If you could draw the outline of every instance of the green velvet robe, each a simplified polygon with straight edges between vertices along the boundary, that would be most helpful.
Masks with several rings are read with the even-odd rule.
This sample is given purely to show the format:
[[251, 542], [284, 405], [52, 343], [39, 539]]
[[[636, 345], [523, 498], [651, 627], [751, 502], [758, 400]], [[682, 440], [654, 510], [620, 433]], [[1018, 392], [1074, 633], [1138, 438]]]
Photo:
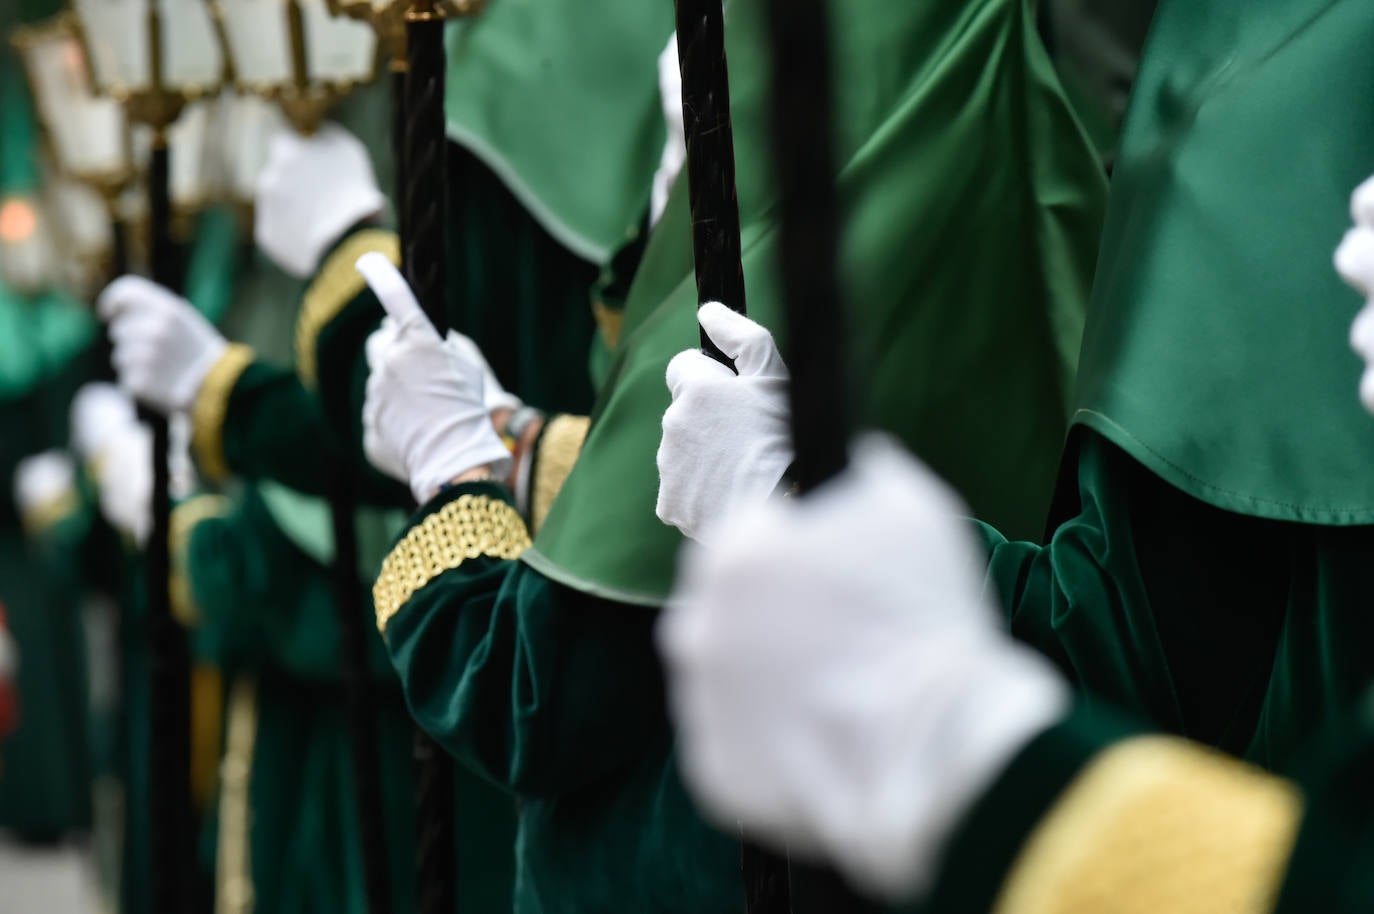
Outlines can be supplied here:
[[[662, 672], [652, 639], [656, 614], [603, 601], [559, 584], [516, 561], [477, 557], [433, 579], [389, 621], [384, 637], [416, 721], [463, 763], [521, 796], [515, 911], [521, 914], [632, 911], [642, 914], [743, 911], [737, 840], [704, 825], [686, 796], [672, 763], [672, 736], [664, 711]], [[416, 524], [466, 494], [508, 499], [500, 487], [480, 483], [456, 486], [436, 497], [412, 518]]]
[[991, 574], [1017, 633], [1051, 654], [1089, 693], [1100, 694], [1168, 729], [1272, 765], [1352, 703], [1374, 670], [1366, 656], [1367, 608], [1374, 589], [1365, 561], [1374, 539], [1374, 424], [1356, 400], [1358, 366], [1345, 341], [1355, 303], [1331, 268], [1331, 252], [1348, 222], [1347, 194], [1367, 173], [1374, 126], [1358, 87], [1374, 70], [1366, 50], [1374, 25], [1350, 4], [1269, 2], [1245, 7], [1165, 0], [1154, 22], [1123, 140], [1081, 357], [1074, 424], [1053, 536], [1045, 547], [1006, 544], [993, 536]]
[[[248, 837], [257, 910], [365, 912], [343, 686], [337, 618], [329, 572], [300, 551], [277, 528], [262, 498], [250, 488], [229, 515], [202, 520], [190, 532], [185, 567], [204, 625], [216, 640], [242, 645], [228, 660], [231, 674], [256, 682], [257, 729], [250, 776], [251, 827]], [[410, 911], [414, 906], [411, 746], [409, 718], [377, 637], [370, 640], [377, 709], [387, 848], [395, 911]], [[509, 911], [511, 886], [512, 800], [467, 776], [457, 783], [457, 801], [471, 827], [460, 831], [457, 866], [461, 909], [479, 913]]]

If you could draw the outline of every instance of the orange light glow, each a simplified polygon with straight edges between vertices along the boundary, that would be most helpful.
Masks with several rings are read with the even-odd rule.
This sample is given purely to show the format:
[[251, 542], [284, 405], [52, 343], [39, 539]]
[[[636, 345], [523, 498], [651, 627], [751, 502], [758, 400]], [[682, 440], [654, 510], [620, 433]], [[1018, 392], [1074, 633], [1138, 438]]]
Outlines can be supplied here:
[[9, 244], [18, 244], [28, 241], [37, 229], [37, 215], [32, 203], [24, 199], [10, 199], [0, 205], [0, 241]]

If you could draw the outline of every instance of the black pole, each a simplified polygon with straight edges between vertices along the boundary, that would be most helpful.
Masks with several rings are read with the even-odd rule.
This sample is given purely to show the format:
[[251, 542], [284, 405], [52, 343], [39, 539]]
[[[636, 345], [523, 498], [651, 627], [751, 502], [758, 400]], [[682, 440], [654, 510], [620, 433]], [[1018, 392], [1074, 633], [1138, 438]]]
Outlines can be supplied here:
[[[193, 908], [192, 852], [195, 845], [190, 780], [190, 668], [186, 635], [171, 613], [169, 536], [170, 504], [168, 455], [169, 439], [167, 418], [142, 406], [139, 414], [152, 430], [153, 487], [151, 512], [152, 526], [145, 552], [145, 577], [151, 645], [150, 774], [151, 796], [151, 882], [153, 914], [184, 914]], [[158, 131], [152, 150], [148, 175], [150, 258], [153, 281], [173, 289], [179, 284], [176, 255], [171, 238], [171, 213], [168, 151], [164, 131]]]
[[[742, 314], [747, 310], [743, 271], [723, 11], [720, 0], [676, 0], [676, 21], [680, 70], [695, 272], [699, 303], [718, 301]], [[791, 910], [791, 889], [787, 861], [744, 839], [741, 848], [741, 867], [748, 914], [785, 914]], [[703, 351], [727, 365], [733, 365], [702, 329], [700, 339]]]
[[[843, 314], [837, 268], [839, 207], [835, 187], [837, 172], [832, 144], [833, 98], [826, 0], [768, 0], [771, 64], [770, 120], [773, 158], [779, 189], [779, 270], [784, 309], [786, 358], [791, 373], [790, 396], [795, 460], [790, 474], [803, 496], [846, 468], [850, 425]], [[877, 907], [859, 897], [833, 869], [792, 862], [789, 870], [796, 914], [873, 911]]]
[[779, 186], [779, 269], [784, 306], [795, 460], [791, 473], [803, 494], [842, 471], [846, 465], [849, 409], [843, 348], [844, 330], [837, 273], [838, 209], [835, 186], [837, 172], [832, 145], [832, 81], [826, 25], [826, 0], [768, 0], [772, 68], [771, 113], [774, 164]]
[[340, 631], [343, 676], [350, 733], [355, 809], [358, 819], [366, 908], [369, 914], [391, 914], [391, 883], [385, 837], [386, 828], [378, 753], [380, 749], [365, 627], [367, 615], [358, 577], [355, 499], [349, 479], [345, 471], [336, 471], [332, 482], [329, 502], [335, 549], [331, 568], [334, 596]]
[[[404, 153], [397, 164], [403, 191], [399, 205], [403, 259], [403, 272], [421, 307], [442, 336], [448, 328], [445, 293], [446, 273], [445, 251], [446, 145], [444, 106], [445, 56], [442, 19], [428, 6], [416, 3], [407, 14], [407, 61], [404, 86]], [[457, 907], [456, 814], [454, 788], [454, 761], [435, 741], [417, 727], [414, 737], [416, 837], [417, 914], [453, 914]]]
[[[695, 272], [699, 302], [718, 301], [743, 314], [747, 309], [741, 258], [740, 222], [736, 189], [735, 166], [722, 6], [720, 0], [676, 0], [676, 20], [686, 147]], [[729, 364], [703, 331], [701, 337], [702, 350]]]

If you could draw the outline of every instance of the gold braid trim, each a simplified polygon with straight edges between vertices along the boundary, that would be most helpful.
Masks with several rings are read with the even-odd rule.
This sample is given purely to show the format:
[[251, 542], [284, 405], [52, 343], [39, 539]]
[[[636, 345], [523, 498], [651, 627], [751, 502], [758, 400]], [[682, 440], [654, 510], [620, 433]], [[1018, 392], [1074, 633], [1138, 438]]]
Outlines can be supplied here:
[[553, 418], [540, 437], [534, 467], [534, 477], [530, 484], [530, 504], [531, 530], [538, 531], [546, 518], [553, 503], [577, 460], [589, 429], [590, 417], [563, 414]]
[[194, 601], [187, 565], [189, 544], [193, 529], [202, 521], [226, 515], [230, 509], [230, 502], [227, 497], [215, 495], [200, 495], [183, 502], [175, 507], [169, 521], [169, 549], [171, 562], [169, 580], [172, 614], [182, 626], [189, 629], [199, 624], [200, 612]]
[[80, 505], [79, 495], [75, 487], [69, 487], [61, 492], [23, 509], [21, 515], [21, 525], [25, 533], [31, 537], [39, 536], [76, 512]]
[[316, 347], [319, 334], [367, 285], [355, 268], [356, 261], [364, 254], [375, 251], [383, 254], [398, 266], [401, 258], [399, 239], [395, 232], [379, 229], [366, 229], [354, 233], [339, 245], [326, 260], [305, 293], [297, 320], [295, 340], [297, 373], [306, 386], [313, 387], [317, 381]]
[[598, 298], [591, 305], [594, 319], [603, 340], [608, 349], [614, 350], [619, 344], [623, 324], [624, 314], [623, 310], [611, 308]]
[[1271, 910], [1286, 870], [1301, 816], [1302, 798], [1291, 784], [1216, 753], [1171, 738], [1148, 737], [1131, 740], [1106, 751], [1083, 772], [1038, 827], [1021, 852], [994, 909], [995, 914], [1155, 914], [1258, 914]]
[[252, 348], [236, 343], [230, 345], [203, 380], [191, 410], [192, 428], [191, 449], [203, 476], [212, 482], [220, 482], [228, 478], [230, 472], [223, 450], [223, 427], [227, 416], [229, 400], [241, 375], [254, 361], [255, 356]]
[[464, 561], [484, 556], [503, 559], [516, 559], [532, 544], [526, 527], [516, 510], [505, 501], [482, 495], [462, 495], [428, 516], [405, 535], [385, 559], [373, 589], [377, 628], [384, 633], [387, 624], [415, 593], [444, 572], [458, 568]]
[[220, 770], [219, 828], [217, 841], [215, 914], [251, 914], [255, 905], [255, 893], [251, 867], [251, 789], [253, 762], [258, 724], [258, 711], [255, 679], [241, 676], [232, 686], [227, 706], [225, 729], [225, 750]]

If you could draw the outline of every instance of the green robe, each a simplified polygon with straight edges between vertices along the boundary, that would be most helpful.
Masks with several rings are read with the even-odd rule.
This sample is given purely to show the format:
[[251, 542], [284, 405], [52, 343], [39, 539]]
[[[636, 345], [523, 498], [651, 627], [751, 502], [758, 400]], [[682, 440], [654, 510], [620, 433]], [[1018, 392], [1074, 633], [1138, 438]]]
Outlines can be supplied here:
[[1243, 7], [1166, 0], [1156, 19], [1128, 120], [1082, 353], [1078, 397], [1057, 531], [1045, 548], [993, 541], [991, 572], [1017, 632], [1058, 659], [1083, 687], [1145, 715], [1157, 725], [1273, 765], [1354, 700], [1372, 672], [1363, 650], [1371, 583], [1364, 560], [1374, 542], [1374, 426], [1354, 396], [1360, 367], [1345, 343], [1355, 301], [1331, 270], [1331, 251], [1348, 222], [1347, 194], [1368, 172], [1374, 125], [1358, 87], [1374, 78], [1367, 52], [1374, 25], [1353, 3], [1254, 3]]
[[[365, 912], [360, 837], [357, 830], [337, 619], [329, 571], [298, 550], [279, 530], [265, 501], [250, 487], [230, 514], [201, 521], [192, 529], [186, 555], [186, 571], [206, 628], [221, 643], [242, 645], [228, 660], [231, 673], [256, 683], [257, 728], [250, 777], [251, 826], [248, 837], [257, 910]], [[377, 637], [373, 636], [370, 651], [378, 725], [388, 859], [395, 911], [413, 909], [413, 832], [410, 721]], [[511, 800], [468, 776], [457, 783], [458, 803], [471, 827], [461, 830], [458, 860], [460, 908], [480, 914], [510, 910]]]
[[[678, 537], [653, 516], [659, 422], [668, 397], [662, 374], [669, 355], [696, 344], [690, 250], [681, 186], [648, 249], [626, 311], [626, 336], [589, 440], [540, 537], [520, 562], [479, 556], [434, 577], [390, 618], [385, 637], [412, 710], [423, 727], [466, 763], [513, 788], [522, 798], [517, 912], [674, 912], [742, 910], [737, 837], [707, 827], [687, 800], [675, 770], [652, 631], [655, 614], [627, 605], [656, 606], [668, 589]], [[1063, 397], [1096, 230], [1102, 183], [1093, 154], [1060, 96], [1026, 5], [1014, 0], [931, 6], [853, 11], [835, 24], [841, 55], [843, 190], [854, 209], [844, 265], [862, 291], [856, 326], [877, 391], [868, 413], [935, 440], [959, 430], [941, 449], [951, 463], [997, 447], [995, 457], [962, 475], [984, 503], [997, 503], [1028, 529], [1039, 525], [1044, 508], [1033, 481], [1051, 477], [1065, 418]], [[727, 16], [751, 307], [767, 321], [776, 313], [776, 292], [766, 266], [771, 250], [769, 161], [762, 144], [761, 5], [735, 0]], [[998, 274], [948, 265], [950, 245], [964, 244], [969, 255], [992, 246], [1001, 227], [1016, 253]], [[439, 496], [414, 517], [411, 530], [464, 494], [502, 495], [492, 486], [459, 486]], [[925, 224], [892, 222], [895, 201], [910, 207], [920, 199]], [[966, 104], [986, 115], [965, 133], [947, 123]], [[928, 395], [917, 420], [910, 417], [913, 372]], [[1014, 398], [991, 379], [998, 370], [1019, 377]], [[1009, 168], [1004, 143], [1026, 149], [1026, 158]], [[987, 141], [988, 123], [1005, 132]]]
[[21, 656], [17, 682], [20, 704], [20, 724], [0, 748], [4, 760], [0, 780], [0, 826], [35, 839], [52, 839], [90, 824], [90, 762], [86, 729], [87, 694], [84, 645], [75, 579], [40, 560], [39, 545], [24, 538], [13, 496], [13, 473], [21, 458], [61, 445], [66, 436], [66, 406], [77, 384], [88, 375], [89, 343], [95, 332], [91, 316], [74, 303], [56, 296], [20, 297], [0, 286], [0, 478], [6, 481], [0, 492], [0, 599]]
[[[521, 798], [515, 911], [521, 914], [589, 914], [616, 911], [656, 914], [743, 911], [736, 839], [707, 827], [694, 812], [671, 762], [672, 735], [663, 709], [663, 675], [653, 643], [655, 613], [631, 611], [558, 584], [516, 561], [476, 557], [434, 579], [407, 602], [386, 626], [386, 641], [416, 721], [468, 767], [516, 792]], [[425, 506], [413, 519], [415, 525], [467, 494], [508, 501], [500, 487], [480, 483], [455, 486]]]

